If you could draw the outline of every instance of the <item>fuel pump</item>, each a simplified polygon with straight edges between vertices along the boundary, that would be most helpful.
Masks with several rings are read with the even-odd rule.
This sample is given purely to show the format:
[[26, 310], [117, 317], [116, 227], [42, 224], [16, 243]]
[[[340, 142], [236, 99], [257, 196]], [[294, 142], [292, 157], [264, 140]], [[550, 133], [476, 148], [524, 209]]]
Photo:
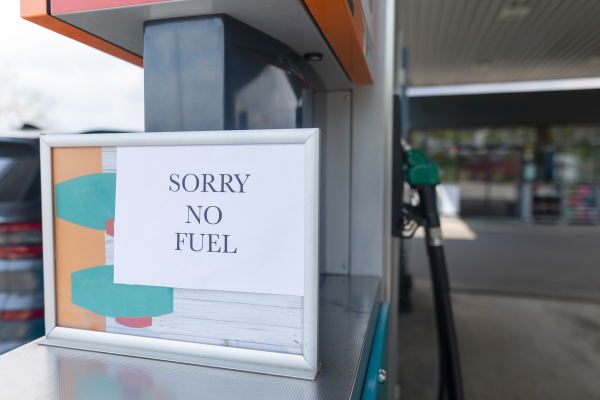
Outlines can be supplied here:
[[450, 296], [450, 289], [443, 244], [443, 240], [439, 216], [437, 208], [435, 186], [440, 183], [440, 179], [437, 164], [431, 163], [421, 151], [412, 148], [405, 140], [401, 139], [403, 158], [404, 179], [409, 185], [409, 203], [404, 203], [402, 207], [402, 218], [397, 221], [403, 226], [397, 228], [402, 231], [403, 239], [412, 238], [417, 228], [422, 225], [425, 230], [427, 251], [430, 263], [430, 271], [432, 282], [436, 315], [437, 332], [439, 347], [440, 372], [439, 387], [439, 399], [460, 400], [464, 399], [462, 384], [460, 364]]
[[[296, 170], [308, 182], [316, 182], [320, 197], [294, 196], [304, 206], [298, 214], [283, 201], [281, 206], [296, 216], [318, 214], [311, 226], [319, 232], [293, 226], [278, 233], [272, 247], [284, 256], [279, 243], [285, 235], [296, 235], [319, 251], [297, 257], [291, 254], [272, 272], [285, 271], [289, 260], [313, 262], [313, 275], [304, 275], [310, 282], [290, 298], [292, 322], [282, 321], [270, 308], [265, 313], [272, 323], [248, 314], [249, 301], [225, 300], [226, 308], [240, 317], [262, 326], [257, 330], [226, 316], [216, 300], [185, 308], [218, 316], [209, 335], [206, 322], [189, 324], [164, 340], [179, 346], [191, 343], [203, 351], [228, 352], [227, 367], [216, 371], [214, 352], [194, 369], [187, 369], [188, 361], [160, 364], [107, 356], [99, 363], [97, 354], [87, 354], [94, 368], [101, 363], [106, 390], [142, 397], [151, 390], [176, 398], [197, 398], [199, 393], [212, 399], [251, 398], [354, 399], [393, 397], [396, 359], [393, 337], [396, 328], [390, 230], [389, 179], [392, 167], [390, 153], [395, 50], [398, 36], [395, 1], [265, 0], [21, 0], [21, 15], [26, 20], [144, 68], [145, 138], [166, 138], [160, 145], [186, 151], [197, 143], [176, 142], [175, 138], [220, 135], [229, 144], [233, 138], [248, 139], [258, 131], [271, 138], [271, 130], [286, 131], [279, 144], [287, 144], [301, 129], [320, 129], [319, 166]], [[121, 324], [114, 318], [77, 305], [72, 298], [56, 308], [54, 292], [73, 293], [71, 270], [65, 270], [65, 285], [53, 285], [54, 278], [46, 279], [46, 332], [50, 341], [55, 327], [108, 337], [118, 330], [137, 329], [116, 337], [140, 343], [167, 336], [148, 331], [166, 327], [158, 321], [149, 326], [151, 319], [178, 313], [180, 302], [174, 300], [172, 313], [124, 317], [146, 318], [134, 327]], [[65, 382], [64, 393], [77, 389], [97, 390], [95, 385], [87, 385], [89, 374], [78, 360], [62, 362], [58, 346], [50, 349], [32, 344], [36, 351], [25, 351], [10, 359], [0, 359], [0, 371], [19, 371], [12, 363], [31, 366], [34, 361], [52, 366], [55, 381]], [[123, 163], [112, 162], [120, 144], [102, 142], [91, 146], [96, 158], [79, 155], [77, 159], [98, 163], [76, 169], [69, 179], [89, 171], [117, 174], [124, 183]], [[275, 372], [258, 370], [269, 363], [247, 356], [272, 357], [286, 376], [294, 376], [284, 362], [291, 360], [298, 365], [321, 365], [301, 382], [278, 379]], [[103, 234], [85, 242], [101, 247], [100, 261], [77, 262], [77, 268], [90, 269], [103, 263], [114, 266], [113, 236]], [[19, 398], [49, 397], [36, 390], [50, 390], [45, 383], [35, 384], [11, 379], [11, 387], [0, 387], [0, 398], [11, 398], [11, 391], [32, 389], [28, 396], [19, 391]], [[198, 155], [183, 173], [193, 182], [216, 164]], [[258, 330], [277, 339], [273, 353], [259, 347]], [[245, 291], [216, 289], [216, 295], [228, 296], [234, 292], [264, 297], [271, 294], [257, 288]], [[56, 259], [48, 251], [45, 276], [54, 277], [59, 269], [52, 268]], [[182, 252], [192, 242], [187, 230], [175, 238]], [[48, 193], [58, 184], [50, 164], [46, 164]], [[163, 153], [151, 162], [139, 163], [140, 171], [149, 166], [168, 164]], [[252, 369], [236, 368], [231, 354], [239, 354]], [[144, 377], [144, 388], [126, 384], [132, 375]], [[76, 308], [82, 314], [63, 323], [62, 314]], [[271, 173], [281, 172], [264, 159], [259, 164]], [[243, 281], [243, 277], [228, 271], [226, 282]], [[178, 283], [170, 288], [177, 294], [188, 284]], [[234, 161], [247, 162], [249, 153], [243, 152]], [[184, 187], [183, 176], [177, 181], [185, 193], [196, 186]], [[48, 202], [44, 215], [57, 216]], [[60, 357], [61, 363], [47, 362], [46, 357]], [[265, 265], [263, 260], [235, 265]], [[87, 312], [97, 321], [91, 329]], [[177, 354], [187, 356], [193, 352], [178, 349]], [[131, 346], [118, 354], [132, 355]], [[148, 246], [146, 253], [157, 251], [157, 246]], [[257, 284], [271, 280], [252, 277]], [[125, 140], [123, 135], [114, 134], [115, 140]], [[168, 329], [182, 324], [176, 319]], [[282, 220], [273, 214], [264, 219]], [[106, 353], [117, 353], [115, 344]], [[86, 293], [107, 299], [94, 291]], [[192, 288], [197, 295], [205, 289]], [[303, 282], [288, 275], [289, 281]], [[155, 215], [168, 213], [161, 208]]]

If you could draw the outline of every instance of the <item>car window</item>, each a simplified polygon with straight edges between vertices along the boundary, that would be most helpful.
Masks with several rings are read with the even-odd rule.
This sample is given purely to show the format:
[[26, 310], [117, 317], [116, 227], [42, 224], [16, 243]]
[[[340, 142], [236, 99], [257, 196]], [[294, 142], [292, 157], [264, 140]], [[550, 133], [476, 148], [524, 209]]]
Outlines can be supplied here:
[[9, 158], [7, 157], [5, 158], [0, 158], [0, 177], [4, 176], [7, 172], [14, 164], [17, 161], [13, 158]]
[[20, 200], [25, 193], [25, 191], [29, 191], [30, 187], [35, 176], [39, 174], [39, 160], [37, 152], [23, 148], [23, 146], [10, 146], [0, 143], [0, 203]]

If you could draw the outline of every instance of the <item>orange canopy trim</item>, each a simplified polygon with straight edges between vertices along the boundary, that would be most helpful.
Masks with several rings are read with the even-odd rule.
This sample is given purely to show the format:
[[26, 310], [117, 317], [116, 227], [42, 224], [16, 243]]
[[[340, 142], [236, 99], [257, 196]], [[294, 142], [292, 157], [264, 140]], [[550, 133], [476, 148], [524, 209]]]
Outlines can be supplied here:
[[46, 0], [21, 0], [21, 17], [24, 19], [80, 42], [141, 67], [143, 66], [143, 59], [136, 55], [110, 43], [95, 36], [72, 26], [57, 19], [50, 15]]
[[51, 0], [52, 12], [54, 14], [70, 12], [83, 11], [97, 9], [143, 4], [161, 2], [170, 1], [168, 0], [84, 0], [86, 1], [78, 0]]
[[[372, 46], [374, 41], [368, 35], [360, 0], [349, 1], [345, 0], [305, 0], [306, 4], [352, 82], [357, 85], [367, 85], [375, 82], [369, 65], [372, 61], [374, 50]], [[351, 2], [353, 9], [349, 8]]]

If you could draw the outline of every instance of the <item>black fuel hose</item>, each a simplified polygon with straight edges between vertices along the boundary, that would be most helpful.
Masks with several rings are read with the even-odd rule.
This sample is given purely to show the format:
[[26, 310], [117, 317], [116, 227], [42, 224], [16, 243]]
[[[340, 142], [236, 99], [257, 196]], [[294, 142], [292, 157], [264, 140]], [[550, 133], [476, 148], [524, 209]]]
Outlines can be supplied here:
[[417, 187], [420, 199], [420, 205], [426, 233], [427, 249], [429, 257], [438, 332], [440, 366], [439, 400], [463, 400], [464, 398], [458, 349], [450, 296], [450, 289], [439, 216], [437, 208], [435, 186], [421, 185]]

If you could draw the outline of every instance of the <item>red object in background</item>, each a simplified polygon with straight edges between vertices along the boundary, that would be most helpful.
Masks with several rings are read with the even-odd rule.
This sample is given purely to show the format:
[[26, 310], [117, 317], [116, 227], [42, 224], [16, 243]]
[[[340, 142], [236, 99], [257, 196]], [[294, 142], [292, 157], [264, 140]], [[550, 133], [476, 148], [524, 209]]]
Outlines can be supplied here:
[[35, 230], [42, 230], [42, 224], [38, 222], [32, 222], [34, 223], [28, 222], [30, 223], [10, 223], [0, 224], [0, 233], [11, 232], [15, 232]]
[[170, 0], [84, 0], [86, 1], [78, 0], [51, 0], [51, 10], [52, 14], [56, 14], [60, 13], [82, 11], [115, 7], [129, 6], [149, 3], [164, 2]]
[[34, 246], [28, 245], [10, 245], [8, 246], [0, 246], [0, 258], [7, 259], [37, 258], [41, 257], [43, 253], [43, 246], [41, 245]]
[[8, 310], [4, 311], [1, 315], [0, 320], [5, 321], [20, 321], [36, 319], [40, 319], [44, 318], [44, 309], [35, 309], [33, 310]]
[[591, 194], [592, 194], [592, 188], [589, 186], [579, 185], [581, 186], [577, 186], [576, 191], [575, 191], [578, 196], [587, 196]]
[[28, 223], [10, 223], [0, 224], [0, 258], [7, 259], [40, 258], [43, 252], [42, 241], [42, 224], [38, 222]]

